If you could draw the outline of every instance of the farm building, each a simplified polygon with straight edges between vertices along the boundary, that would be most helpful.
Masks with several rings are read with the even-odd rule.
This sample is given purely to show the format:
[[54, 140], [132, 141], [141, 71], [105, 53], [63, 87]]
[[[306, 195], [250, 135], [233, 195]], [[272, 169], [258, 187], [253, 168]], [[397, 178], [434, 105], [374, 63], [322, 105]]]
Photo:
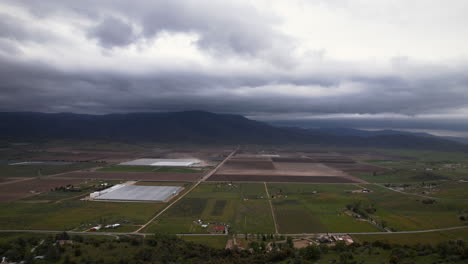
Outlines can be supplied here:
[[201, 161], [197, 159], [139, 159], [135, 160], [121, 163], [118, 165], [133, 166], [162, 166], [181, 167], [190, 167], [200, 165]]
[[90, 197], [94, 200], [101, 201], [114, 201], [157, 202], [164, 202], [177, 195], [183, 188], [179, 186], [145, 186], [127, 185], [119, 184], [104, 190], [97, 192], [91, 193]]

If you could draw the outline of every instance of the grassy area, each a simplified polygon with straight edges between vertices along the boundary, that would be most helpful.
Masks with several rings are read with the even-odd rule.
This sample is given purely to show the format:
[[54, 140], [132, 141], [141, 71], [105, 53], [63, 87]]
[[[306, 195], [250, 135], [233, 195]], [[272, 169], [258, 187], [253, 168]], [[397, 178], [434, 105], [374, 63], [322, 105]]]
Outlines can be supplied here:
[[439, 228], [464, 225], [464, 222], [459, 220], [459, 215], [468, 208], [468, 201], [450, 200], [438, 200], [431, 203], [424, 203], [425, 198], [409, 195], [407, 195], [392, 191], [376, 185], [367, 185], [366, 187], [374, 191], [367, 194], [360, 194], [360, 196], [365, 196], [369, 203], [373, 203], [377, 210], [373, 215], [374, 218], [385, 221], [388, 226], [398, 231], [417, 230]]
[[446, 231], [436, 232], [423, 233], [409, 234], [391, 234], [391, 233], [383, 235], [353, 235], [352, 237], [357, 241], [362, 243], [363, 242], [385, 241], [390, 243], [401, 244], [407, 244], [411, 245], [420, 243], [421, 244], [429, 243], [433, 245], [450, 240], [459, 240], [468, 241], [468, 227], [464, 229]]
[[206, 168], [196, 168], [174, 167], [166, 167], [144, 166], [132, 166], [118, 165], [114, 165], [116, 166], [112, 166], [99, 169], [98, 171], [109, 171], [130, 172], [154, 172], [175, 173], [197, 173], [204, 172]]
[[199, 186], [171, 208], [164, 214], [147, 228], [143, 232], [153, 232], [157, 231], [173, 233], [209, 233], [209, 228], [203, 228], [193, 221], [200, 219], [205, 223], [228, 224], [231, 228], [231, 232], [244, 233], [273, 233], [274, 229], [272, 217], [266, 197], [263, 184], [253, 183], [232, 184], [224, 183], [204, 183]]
[[[468, 201], [458, 200], [443, 200], [430, 203], [424, 203], [425, 198], [403, 194], [388, 190], [382, 187], [373, 185], [365, 185], [373, 191], [369, 193], [354, 193], [350, 191], [359, 187], [352, 185], [315, 185], [293, 184], [269, 184], [270, 194], [275, 195], [273, 202], [280, 233], [327, 232], [356, 232], [379, 231], [383, 227], [388, 227], [398, 231], [430, 229], [464, 225], [466, 223], [458, 218], [461, 214], [466, 216]], [[368, 214], [376, 221], [378, 225], [371, 225], [370, 223], [353, 218], [346, 206], [359, 202], [364, 206], [370, 206], [377, 211]]]
[[102, 163], [86, 162], [81, 162], [64, 165], [12, 165], [0, 164], [0, 177], [33, 177], [57, 174], [72, 171], [90, 168], [96, 167], [102, 165]]
[[468, 187], [468, 182], [438, 181], [440, 182], [429, 182], [414, 184], [412, 184], [404, 188], [404, 192], [427, 196], [444, 199], [468, 199], [468, 192], [466, 191]]
[[274, 184], [268, 184], [270, 194], [275, 196], [273, 203], [278, 225], [280, 233], [296, 233], [337, 232], [368, 232], [379, 231], [379, 229], [367, 222], [357, 220], [342, 212], [346, 205], [352, 201], [360, 200], [360, 197], [350, 193], [351, 190], [360, 189], [353, 185], [331, 184], [312, 184], [308, 185], [302, 184], [284, 184], [276, 183]]
[[205, 245], [214, 248], [225, 248], [227, 241], [228, 237], [226, 236], [180, 236], [181, 239], [192, 242]]
[[4, 203], [0, 203], [0, 226], [5, 229], [38, 229], [61, 230], [69, 230], [73, 229], [80, 230], [84, 230], [96, 224], [104, 224], [127, 221], [130, 224], [143, 224], [158, 211], [163, 208], [166, 204], [158, 203], [123, 203], [101, 202], [93, 202], [77, 200], [67, 200], [60, 203], [26, 203], [22, 202]]

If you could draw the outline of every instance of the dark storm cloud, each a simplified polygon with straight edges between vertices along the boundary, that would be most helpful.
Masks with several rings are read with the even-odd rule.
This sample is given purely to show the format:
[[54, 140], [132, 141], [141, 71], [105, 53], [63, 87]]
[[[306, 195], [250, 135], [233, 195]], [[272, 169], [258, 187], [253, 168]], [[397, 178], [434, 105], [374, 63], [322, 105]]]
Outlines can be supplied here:
[[102, 46], [107, 48], [111, 48], [115, 46], [125, 46], [130, 44], [134, 42], [138, 37], [132, 26], [121, 19], [114, 17], [110, 16], [105, 18], [98, 24], [94, 27], [89, 30], [89, 36], [92, 38], [96, 38]]
[[[164, 32], [196, 34], [199, 38], [195, 44], [215, 61], [211, 71], [197, 67], [182, 67], [172, 66], [162, 70], [147, 70], [135, 73], [130, 60], [121, 70], [96, 68], [89, 64], [81, 68], [79, 56], [76, 64], [64, 66], [52, 60], [15, 56], [22, 51], [12, 43], [47, 43], [56, 37], [46, 31], [32, 30], [27, 21], [11, 15], [0, 14], [0, 111], [29, 111], [95, 113], [156, 111], [202, 110], [256, 116], [281, 114], [294, 118], [299, 112], [306, 115], [329, 114], [367, 114], [394, 113], [411, 116], [449, 111], [468, 107], [468, 67], [464, 65], [453, 67], [426, 65], [412, 65], [410, 59], [396, 59], [401, 70], [392, 69], [375, 73], [371, 66], [359, 70], [353, 65], [331, 61], [319, 56], [317, 64], [301, 65], [307, 58], [298, 59], [291, 55], [295, 43], [273, 29], [276, 18], [264, 14], [251, 6], [229, 3], [197, 1], [112, 1], [108, 0], [56, 1], [49, 0], [35, 1], [17, 0], [8, 2], [27, 10], [39, 20], [50, 17], [69, 17], [86, 20], [86, 23], [76, 22], [77, 31], [82, 30], [84, 37], [100, 45], [99, 50], [110, 50], [153, 38]], [[236, 71], [223, 65], [224, 60], [233, 59], [244, 59], [246, 70]], [[284, 63], [283, 68], [275, 64], [273, 70], [267, 67], [261, 69], [247, 68], [258, 61], [267, 64], [273, 62]], [[425, 123], [444, 123], [434, 119]], [[455, 120], [444, 127], [455, 126]], [[362, 122], [361, 127], [371, 125]]]
[[95, 1], [91, 0], [71, 1], [50, 0], [38, 1], [14, 0], [9, 3], [16, 5], [20, 5], [39, 17], [45, 17], [49, 15], [79, 14], [95, 21], [101, 21], [98, 26], [89, 28], [89, 36], [97, 38], [105, 48], [121, 45], [127, 45], [136, 39], [136, 34], [129, 24], [113, 16], [117, 15], [125, 18], [141, 28], [142, 32], [138, 36], [142, 38], [151, 38], [162, 32], [189, 33], [196, 33], [200, 38], [198, 42], [199, 47], [219, 54], [230, 52], [246, 55], [252, 55], [269, 48], [276, 42], [281, 42], [283, 46], [290, 46], [284, 41], [285, 37], [275, 32], [265, 21], [272, 22], [278, 19], [263, 14], [250, 5], [243, 5], [232, 2], [191, 0], [171, 1], [139, 1], [109, 0]]
[[[388, 112], [412, 115], [429, 112], [435, 109], [449, 109], [455, 106], [464, 106], [468, 100], [466, 90], [468, 82], [463, 76], [458, 78], [452, 75], [420, 81], [384, 77], [380, 78], [368, 78], [335, 76], [336, 82], [328, 88], [352, 81], [365, 88], [361, 92], [345, 95], [330, 95], [313, 97], [284, 93], [279, 94], [269, 90], [254, 93], [259, 86], [284, 84], [313, 85], [327, 83], [328, 77], [323, 82], [318, 77], [312, 78], [308, 76], [302, 79], [279, 76], [235, 75], [228, 73], [222, 75], [197, 72], [175, 72], [155, 73], [145, 76], [107, 72], [64, 72], [41, 63], [16, 62], [0, 56], [0, 77], [3, 81], [0, 87], [0, 110], [47, 111], [55, 112], [60, 111], [99, 113], [137, 111], [169, 111], [195, 109], [200, 109], [217, 112], [225, 112], [245, 114], [260, 113], [309, 113], [313, 114], [328, 113], [377, 113]], [[244, 87], [242, 93], [238, 92], [239, 87]], [[452, 86], [447, 87], [448, 77]]]

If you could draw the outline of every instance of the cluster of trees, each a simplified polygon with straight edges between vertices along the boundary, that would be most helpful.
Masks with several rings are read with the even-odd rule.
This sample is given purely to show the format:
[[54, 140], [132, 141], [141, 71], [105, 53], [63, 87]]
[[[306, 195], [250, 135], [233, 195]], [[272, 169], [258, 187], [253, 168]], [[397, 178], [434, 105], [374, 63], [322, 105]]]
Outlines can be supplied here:
[[353, 212], [359, 215], [363, 218], [367, 219], [369, 218], [369, 214], [372, 214], [376, 212], [377, 210], [374, 206], [373, 204], [369, 204], [365, 205], [362, 204], [362, 201], [358, 201], [351, 204], [346, 205], [346, 207], [348, 210]]
[[[175, 236], [160, 234], [146, 238], [131, 236], [123, 236], [117, 239], [75, 236], [71, 237], [64, 233], [59, 235], [42, 238], [38, 236], [32, 236], [28, 238], [21, 237], [0, 243], [0, 256], [5, 256], [10, 261], [22, 261], [26, 264], [31, 263], [61, 263], [66, 264], [79, 263], [92, 264], [96, 263], [103, 264], [109, 263], [130, 264], [159, 263], [239, 263], [286, 263], [303, 264], [314, 263], [325, 255], [331, 256], [336, 264], [359, 264], [368, 256], [382, 254], [382, 262], [391, 264], [404, 263], [411, 263], [419, 257], [430, 256], [436, 261], [459, 263], [468, 263], [468, 245], [463, 241], [449, 241], [436, 246], [419, 244], [411, 246], [391, 244], [386, 242], [377, 241], [372, 243], [355, 243], [350, 245], [340, 242], [332, 246], [322, 244], [318, 246], [314, 245], [299, 249], [292, 247], [292, 238], [285, 238], [286, 242], [282, 248], [274, 247], [269, 250], [260, 247], [256, 250], [236, 250], [216, 249], [199, 244], [182, 240]], [[62, 245], [56, 241], [72, 239], [74, 244], [66, 243]], [[124, 250], [125, 254], [115, 256], [115, 249]], [[100, 253], [97, 256], [89, 253], [96, 250]], [[38, 255], [43, 256], [45, 259], [33, 259]], [[265, 243], [261, 237], [260, 244]]]
[[422, 200], [422, 203], [427, 204], [432, 204], [436, 203], [436, 200], [432, 199], [426, 199]]
[[52, 188], [51, 191], [55, 191], [72, 192], [80, 192], [82, 191], [81, 188], [73, 186], [74, 185], [65, 185], [67, 186], [63, 186]]

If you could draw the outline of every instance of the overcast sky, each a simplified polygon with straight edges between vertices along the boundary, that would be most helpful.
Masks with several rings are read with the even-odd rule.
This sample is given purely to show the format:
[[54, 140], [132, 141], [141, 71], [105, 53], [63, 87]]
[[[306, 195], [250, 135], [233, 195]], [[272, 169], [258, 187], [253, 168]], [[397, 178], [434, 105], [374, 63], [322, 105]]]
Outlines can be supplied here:
[[444, 129], [468, 132], [468, 1], [464, 0], [287, 0], [222, 1], [186, 0], [157, 1], [119, 0], [1, 0], [0, 8], [0, 111], [23, 111], [97, 113], [197, 110], [241, 114], [260, 120], [343, 120], [392, 120], [390, 127], [398, 127], [398, 123], [413, 124], [415, 129], [423, 122], [427, 129]]

